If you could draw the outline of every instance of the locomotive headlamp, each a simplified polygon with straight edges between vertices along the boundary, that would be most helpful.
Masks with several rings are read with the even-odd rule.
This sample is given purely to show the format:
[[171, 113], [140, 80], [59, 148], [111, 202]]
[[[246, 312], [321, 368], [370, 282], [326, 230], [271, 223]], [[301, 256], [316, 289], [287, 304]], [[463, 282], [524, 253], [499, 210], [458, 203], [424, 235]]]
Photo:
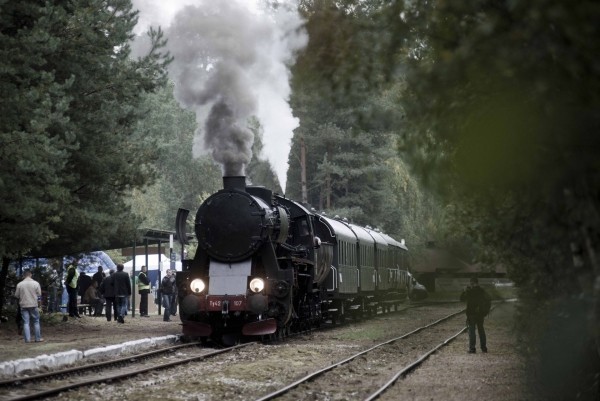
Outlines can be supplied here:
[[250, 285], [249, 286], [251, 291], [257, 293], [261, 292], [264, 288], [265, 285], [263, 280], [259, 278], [255, 278], [250, 281]]
[[205, 284], [203, 280], [199, 279], [195, 279], [191, 282], [190, 287], [193, 293], [201, 293], [205, 288]]

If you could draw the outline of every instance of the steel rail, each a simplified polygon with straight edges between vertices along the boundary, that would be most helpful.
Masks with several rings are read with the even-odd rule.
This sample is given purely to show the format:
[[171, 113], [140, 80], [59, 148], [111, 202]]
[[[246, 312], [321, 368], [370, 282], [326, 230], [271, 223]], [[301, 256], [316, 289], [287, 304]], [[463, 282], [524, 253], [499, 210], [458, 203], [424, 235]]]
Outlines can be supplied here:
[[437, 325], [460, 314], [464, 313], [465, 309], [459, 311], [446, 316], [436, 321], [424, 326], [422, 326], [410, 332], [398, 337], [386, 341], [369, 348], [340, 361], [309, 374], [282, 388], [255, 400], [256, 401], [268, 401], [286, 393], [298, 386], [335, 368], [353, 360], [375, 349], [406, 338], [430, 327]]
[[460, 331], [448, 338], [444, 341], [424, 354], [415, 361], [411, 363], [405, 367], [397, 373], [387, 382], [375, 392], [363, 401], [371, 401], [376, 399], [382, 394], [390, 387], [401, 377], [405, 376], [423, 363], [434, 353], [442, 347], [446, 345], [452, 341], [465, 331], [466, 331], [467, 327], [463, 327]]
[[37, 374], [30, 376], [19, 377], [0, 381], [0, 387], [17, 386], [21, 385], [24, 383], [39, 380], [45, 380], [72, 373], [79, 373], [108, 366], [134, 362], [138, 359], [143, 359], [164, 353], [170, 352], [177, 349], [200, 345], [200, 342], [189, 342], [191, 343], [180, 344], [168, 347], [128, 356], [95, 363], [88, 364], [83, 366], [66, 368], [56, 371]]
[[[399, 378], [404, 377], [413, 370], [418, 367], [422, 364], [434, 353], [438, 351], [442, 347], [447, 345], [454, 340], [461, 334], [467, 330], [468, 326], [466, 326], [456, 333], [424, 354], [419, 358], [415, 361], [403, 368], [398, 372], [387, 382], [376, 391], [362, 401], [372, 401], [376, 399], [395, 383]], [[497, 303], [490, 311], [496, 308], [498, 305]]]
[[93, 384], [95, 384], [117, 380], [121, 380], [130, 377], [151, 371], [164, 369], [203, 359], [209, 358], [220, 354], [256, 344], [255, 342], [250, 342], [214, 351], [201, 355], [156, 365], [137, 370], [94, 379], [82, 380], [77, 382], [64, 385], [55, 388], [44, 390], [39, 392], [10, 399], [12, 401], [17, 401], [34, 400], [58, 394], [62, 392]]

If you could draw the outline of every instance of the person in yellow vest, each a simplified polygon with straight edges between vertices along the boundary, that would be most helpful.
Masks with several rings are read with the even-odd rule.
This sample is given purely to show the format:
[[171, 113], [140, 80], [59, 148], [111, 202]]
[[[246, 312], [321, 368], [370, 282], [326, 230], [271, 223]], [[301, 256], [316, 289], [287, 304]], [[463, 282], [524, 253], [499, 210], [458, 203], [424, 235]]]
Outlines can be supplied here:
[[81, 318], [78, 312], [77, 301], [78, 294], [79, 272], [77, 267], [78, 261], [76, 258], [67, 268], [67, 276], [65, 281], [65, 285], [67, 290], [68, 296], [68, 312], [70, 317], [75, 318]]
[[138, 292], [140, 295], [140, 307], [139, 305], [140, 316], [145, 317], [149, 317], [148, 312], [148, 295], [150, 291], [150, 284], [147, 275], [147, 270], [146, 266], [142, 266], [141, 271], [138, 276]]

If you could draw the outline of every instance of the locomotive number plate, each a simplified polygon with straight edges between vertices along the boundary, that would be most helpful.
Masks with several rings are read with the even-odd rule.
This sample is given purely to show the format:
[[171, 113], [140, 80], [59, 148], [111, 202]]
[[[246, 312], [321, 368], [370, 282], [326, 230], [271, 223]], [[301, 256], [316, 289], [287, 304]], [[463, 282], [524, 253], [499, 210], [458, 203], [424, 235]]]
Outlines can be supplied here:
[[206, 302], [206, 306], [208, 311], [223, 311], [223, 306], [225, 301], [228, 301], [228, 311], [236, 311], [245, 310], [246, 306], [246, 302], [245, 297], [216, 297], [212, 296], [207, 298]]

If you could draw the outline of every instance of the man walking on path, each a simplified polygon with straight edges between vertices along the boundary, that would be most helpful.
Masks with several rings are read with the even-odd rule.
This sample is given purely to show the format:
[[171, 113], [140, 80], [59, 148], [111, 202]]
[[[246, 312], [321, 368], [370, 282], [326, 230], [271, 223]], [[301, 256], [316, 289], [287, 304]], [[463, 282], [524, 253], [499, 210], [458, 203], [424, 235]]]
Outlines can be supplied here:
[[128, 273], [124, 271], [124, 264], [117, 264], [117, 271], [114, 275], [114, 281], [115, 299], [116, 297], [118, 315], [117, 320], [120, 323], [124, 323], [124, 317], [127, 313], [127, 299], [131, 294], [131, 282], [130, 277]]
[[24, 270], [24, 279], [16, 285], [15, 297], [19, 300], [19, 304], [23, 323], [23, 327], [24, 341], [27, 343], [31, 342], [30, 325], [30, 319], [33, 319], [35, 338], [36, 343], [44, 341], [41, 337], [40, 319], [38, 305], [38, 301], [42, 294], [40, 284], [31, 278], [31, 270]]
[[466, 311], [469, 336], [469, 353], [476, 353], [476, 337], [475, 328], [478, 331], [481, 351], [487, 354], [487, 348], [486, 335], [484, 327], [484, 318], [489, 312], [491, 303], [491, 299], [487, 293], [480, 286], [476, 277], [470, 278], [470, 285], [461, 293], [460, 300], [466, 303]]

